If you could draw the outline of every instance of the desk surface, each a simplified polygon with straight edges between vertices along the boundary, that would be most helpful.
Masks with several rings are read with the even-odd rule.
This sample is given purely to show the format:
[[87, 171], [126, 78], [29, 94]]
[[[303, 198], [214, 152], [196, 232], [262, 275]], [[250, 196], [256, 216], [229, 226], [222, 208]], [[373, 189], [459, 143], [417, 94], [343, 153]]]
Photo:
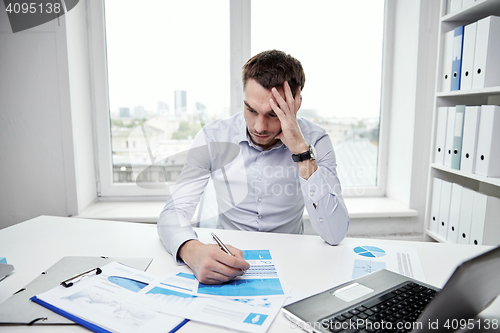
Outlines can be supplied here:
[[[188, 272], [190, 268], [178, 266], [163, 246], [157, 234], [156, 225], [135, 223], [42, 216], [5, 229], [0, 230], [0, 256], [6, 257], [9, 263], [15, 265], [15, 271], [0, 283], [0, 303], [33, 280], [43, 271], [65, 256], [97, 256], [154, 258], [147, 272], [162, 276], [181, 270]], [[224, 242], [242, 249], [270, 249], [281, 271], [284, 283], [293, 289], [293, 297], [298, 299], [334, 286], [333, 276], [337, 265], [339, 252], [344, 245], [361, 242], [366, 245], [391, 245], [413, 247], [417, 249], [426, 278], [426, 282], [437, 287], [443, 286], [458, 264], [487, 250], [492, 247], [418, 242], [347, 238], [338, 246], [329, 246], [319, 236], [315, 236], [217, 230], [217, 234]], [[0, 326], [0, 331], [7, 330], [11, 332], [52, 332], [56, 331], [73, 332], [83, 332], [87, 330], [77, 325], [60, 327], [40, 326]], [[178, 332], [221, 332], [230, 331], [225, 328], [190, 322]], [[297, 332], [281, 312], [271, 326], [269, 332]], [[500, 299], [482, 314], [490, 318], [500, 318]], [[212, 243], [210, 233], [213, 229], [196, 229], [200, 240], [206, 243]]]

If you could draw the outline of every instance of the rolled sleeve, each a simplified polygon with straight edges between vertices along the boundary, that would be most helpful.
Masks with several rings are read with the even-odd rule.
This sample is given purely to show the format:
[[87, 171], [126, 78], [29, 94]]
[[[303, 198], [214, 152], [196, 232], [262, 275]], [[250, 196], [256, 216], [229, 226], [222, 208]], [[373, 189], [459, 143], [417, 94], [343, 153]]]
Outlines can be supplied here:
[[320, 152], [318, 161], [318, 169], [306, 180], [300, 177], [300, 184], [305, 204], [310, 220], [312, 226], [317, 233], [330, 245], [337, 245], [344, 239], [347, 233], [349, 225], [349, 217], [348, 212], [341, 194], [341, 189], [340, 182], [337, 176], [336, 171], [335, 155], [328, 136], [319, 139], [315, 149]]

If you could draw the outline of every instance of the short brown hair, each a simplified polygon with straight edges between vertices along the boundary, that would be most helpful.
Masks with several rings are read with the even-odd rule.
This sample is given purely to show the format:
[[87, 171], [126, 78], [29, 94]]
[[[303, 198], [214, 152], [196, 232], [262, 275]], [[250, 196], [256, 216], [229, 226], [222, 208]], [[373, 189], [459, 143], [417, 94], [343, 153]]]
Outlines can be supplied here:
[[248, 79], [254, 79], [262, 86], [267, 89], [283, 85], [284, 81], [288, 81], [293, 95], [294, 97], [298, 87], [302, 90], [305, 83], [305, 76], [303, 68], [300, 62], [290, 55], [278, 50], [267, 50], [269, 51], [264, 51], [254, 56], [247, 61], [243, 67], [242, 80], [243, 78], [243, 88], [245, 88]]

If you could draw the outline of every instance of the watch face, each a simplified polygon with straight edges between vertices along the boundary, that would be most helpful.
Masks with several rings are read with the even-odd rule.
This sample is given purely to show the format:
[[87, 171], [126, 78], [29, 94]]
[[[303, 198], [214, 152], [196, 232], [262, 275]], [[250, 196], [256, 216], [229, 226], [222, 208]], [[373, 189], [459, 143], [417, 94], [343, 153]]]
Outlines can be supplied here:
[[311, 160], [315, 160], [316, 158], [316, 151], [314, 147], [315, 146], [310, 145], [309, 148], [310, 158]]
[[308, 150], [306, 152], [299, 154], [292, 154], [292, 158], [294, 162], [298, 162], [308, 160], [315, 160], [316, 158], [316, 151], [314, 147], [315, 146], [310, 145]]

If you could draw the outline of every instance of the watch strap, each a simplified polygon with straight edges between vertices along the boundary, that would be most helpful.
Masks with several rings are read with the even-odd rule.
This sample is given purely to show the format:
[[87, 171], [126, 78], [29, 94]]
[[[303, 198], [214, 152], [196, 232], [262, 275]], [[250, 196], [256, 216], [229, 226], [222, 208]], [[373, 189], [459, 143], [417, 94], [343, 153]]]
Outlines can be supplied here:
[[299, 154], [292, 154], [292, 160], [295, 162], [299, 162], [312, 159], [311, 158], [311, 153], [309, 148], [307, 151]]

